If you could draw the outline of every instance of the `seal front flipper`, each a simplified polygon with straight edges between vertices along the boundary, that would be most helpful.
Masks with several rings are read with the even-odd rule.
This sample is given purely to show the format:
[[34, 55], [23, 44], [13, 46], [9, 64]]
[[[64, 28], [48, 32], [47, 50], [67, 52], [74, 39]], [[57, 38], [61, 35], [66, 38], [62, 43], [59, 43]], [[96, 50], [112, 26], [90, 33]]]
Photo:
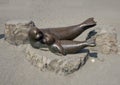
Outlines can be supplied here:
[[55, 43], [58, 48], [59, 52], [63, 55], [66, 55], [65, 51], [61, 44], [59, 40], [57, 40], [56, 43]]
[[61, 41], [57, 41], [53, 44], [48, 46], [49, 50], [53, 53], [60, 56], [64, 55], [65, 56], [66, 55], [65, 51], [60, 42]]

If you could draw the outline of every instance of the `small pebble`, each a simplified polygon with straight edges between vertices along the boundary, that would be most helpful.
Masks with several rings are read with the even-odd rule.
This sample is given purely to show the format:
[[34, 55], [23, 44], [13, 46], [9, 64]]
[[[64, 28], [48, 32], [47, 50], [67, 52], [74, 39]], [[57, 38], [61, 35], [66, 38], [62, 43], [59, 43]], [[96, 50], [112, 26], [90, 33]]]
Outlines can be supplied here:
[[94, 63], [95, 61], [95, 59], [91, 59], [91, 62]]

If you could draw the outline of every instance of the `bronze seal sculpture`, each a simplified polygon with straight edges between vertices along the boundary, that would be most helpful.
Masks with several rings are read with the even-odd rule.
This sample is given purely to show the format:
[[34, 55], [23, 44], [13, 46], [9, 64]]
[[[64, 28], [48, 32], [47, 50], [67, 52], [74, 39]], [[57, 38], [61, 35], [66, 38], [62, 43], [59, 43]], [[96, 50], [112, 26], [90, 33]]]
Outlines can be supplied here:
[[[73, 53], [74, 53], [83, 48], [89, 46], [93, 46], [93, 43], [86, 41], [82, 42], [78, 41], [71, 41], [74, 39], [86, 30], [96, 25], [96, 21], [95, 23], [94, 18], [90, 18], [86, 20], [83, 23], [76, 25], [66, 27], [50, 28], [39, 29], [36, 27], [31, 29], [28, 34], [30, 42], [30, 45], [31, 43], [32, 47], [37, 48], [47, 47], [51, 50], [49, 51], [56, 52], [60, 53], [64, 55], [66, 54]], [[73, 52], [74, 50], [75, 52]]]
[[[44, 42], [45, 38], [45, 33], [49, 34], [56, 39], [61, 40], [72, 40], [74, 39], [81, 34], [86, 30], [96, 25], [96, 21], [95, 23], [94, 18], [88, 18], [88, 19], [81, 23], [81, 24], [70, 26], [65, 27], [51, 28], [38, 29], [37, 27], [31, 29], [28, 34], [29, 34], [29, 36], [30, 44], [35, 48], [40, 48], [45, 47], [47, 43]], [[49, 40], [53, 38], [48, 37], [50, 38], [47, 38], [49, 42], [49, 43], [53, 40]]]
[[[89, 46], [92, 47], [94, 47], [96, 45], [95, 42], [95, 38], [94, 37], [84, 41], [79, 41], [65, 40], [58, 40], [53, 37], [52, 36], [52, 35], [46, 33], [46, 35], [45, 33], [46, 37], [44, 41], [47, 46], [51, 52], [56, 53], [54, 54], [59, 54], [60, 56], [60, 54], [64, 55], [68, 54], [72, 54], [80, 52], [81, 50], [82, 49]], [[51, 41], [50, 43], [49, 39], [50, 37]]]

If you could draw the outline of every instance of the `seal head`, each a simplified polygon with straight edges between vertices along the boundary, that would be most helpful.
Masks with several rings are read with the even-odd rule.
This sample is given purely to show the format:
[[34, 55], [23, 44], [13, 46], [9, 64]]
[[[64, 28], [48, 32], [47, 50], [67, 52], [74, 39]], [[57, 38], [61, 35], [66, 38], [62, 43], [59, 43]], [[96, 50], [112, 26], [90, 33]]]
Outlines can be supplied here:
[[34, 28], [30, 29], [30, 30], [28, 34], [30, 40], [39, 41], [43, 39], [43, 33], [37, 28]]
[[41, 31], [37, 28], [33, 28], [29, 30], [28, 35], [31, 46], [38, 49], [42, 47], [44, 47], [41, 41], [43, 41], [43, 35], [42, 31]]

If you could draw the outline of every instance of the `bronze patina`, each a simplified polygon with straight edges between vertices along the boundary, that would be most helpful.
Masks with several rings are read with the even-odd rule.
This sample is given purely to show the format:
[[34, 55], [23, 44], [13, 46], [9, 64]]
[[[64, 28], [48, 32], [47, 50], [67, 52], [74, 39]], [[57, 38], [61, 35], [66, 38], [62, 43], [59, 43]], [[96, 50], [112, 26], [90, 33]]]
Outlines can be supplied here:
[[[56, 54], [60, 54], [64, 55], [68, 54], [72, 54], [80, 52], [83, 48], [90, 46], [90, 47], [94, 47], [96, 45], [95, 42], [95, 38], [94, 37], [84, 41], [79, 41], [65, 40], [60, 40], [56, 39], [53, 37], [51, 37], [53, 36], [49, 34], [45, 34], [46, 36], [47, 37], [43, 39], [46, 39], [44, 41], [51, 52], [55, 53]], [[49, 39], [50, 37], [51, 41], [50, 43]]]
[[28, 34], [29, 34], [29, 38], [31, 45], [35, 48], [47, 47], [51, 50], [49, 51], [56, 53], [56, 52], [60, 53], [64, 55], [72, 53], [75, 53], [84, 48], [88, 46], [95, 46], [95, 45], [92, 41], [92, 43], [88, 40], [82, 42], [78, 41], [73, 41], [73, 39], [75, 39], [77, 37], [86, 30], [90, 28], [95, 26], [96, 25], [96, 21], [95, 23], [94, 18], [90, 18], [86, 20], [80, 24], [71, 26], [64, 27], [52, 28], [47, 28], [39, 29], [36, 27], [31, 29]]

